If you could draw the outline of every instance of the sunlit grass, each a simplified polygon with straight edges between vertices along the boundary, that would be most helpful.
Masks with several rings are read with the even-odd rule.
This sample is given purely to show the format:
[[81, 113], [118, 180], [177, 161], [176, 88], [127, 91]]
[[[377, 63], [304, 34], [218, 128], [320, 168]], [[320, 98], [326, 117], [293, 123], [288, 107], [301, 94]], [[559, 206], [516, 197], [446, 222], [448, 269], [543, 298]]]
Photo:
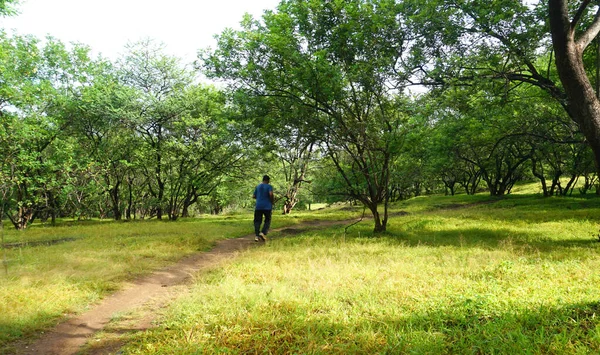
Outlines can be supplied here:
[[[511, 194], [542, 194], [543, 192], [542, 187], [540, 182], [536, 180], [531, 182], [520, 182], [515, 185], [511, 191]], [[583, 188], [585, 182], [582, 177], [575, 182], [573, 190], [568, 193], [572, 196], [580, 196], [580, 188]], [[565, 188], [569, 182], [570, 178], [561, 178], [561, 186]], [[595, 194], [595, 188], [590, 189], [592, 190], [585, 192], [588, 194]], [[553, 181], [547, 180], [546, 183], [549, 189], [551, 186]]]
[[[121, 222], [88, 221], [83, 223], [60, 222], [58, 226], [38, 224], [20, 232], [5, 228], [4, 234], [7, 243], [20, 243], [45, 241], [49, 243], [17, 246], [5, 250], [8, 261], [7, 270], [0, 270], [0, 353], [9, 348], [11, 341], [31, 335], [54, 324], [66, 314], [79, 312], [108, 294], [120, 288], [124, 281], [131, 280], [174, 262], [189, 254], [209, 249], [216, 240], [252, 234], [252, 215], [246, 214], [239, 216], [208, 217], [170, 222], [153, 221]], [[273, 224], [274, 228], [296, 222], [291, 219], [276, 217]]]
[[[535, 196], [515, 196], [487, 204], [472, 204], [483, 201], [479, 196], [437, 197], [418, 198], [400, 204], [393, 209], [409, 211], [409, 215], [391, 218], [388, 234], [373, 237], [371, 220], [352, 227], [346, 236], [340, 228], [276, 238], [263, 248], [252, 250], [225, 266], [199, 275], [191, 292], [167, 309], [159, 328], [135, 336], [123, 352], [127, 354], [265, 353], [280, 354], [416, 353], [425, 354], [501, 353], [571, 354], [600, 352], [600, 282], [597, 234], [600, 217], [600, 200], [596, 198], [543, 198]], [[456, 204], [469, 204], [464, 208], [456, 208]]]
[[[599, 294], [600, 290], [598, 226], [600, 219], [600, 199], [592, 195], [549, 199], [536, 195], [518, 194], [499, 199], [480, 194], [420, 197], [392, 205], [388, 232], [380, 237], [372, 235], [373, 221], [368, 219], [346, 230], [339, 227], [293, 235], [272, 233], [270, 242], [214, 269], [197, 275], [191, 290], [165, 311], [156, 330], [120, 333], [121, 340], [129, 342], [122, 354], [270, 353], [279, 354], [418, 353], [512, 353], [568, 354], [600, 352]], [[54, 227], [38, 225], [22, 233], [5, 230], [9, 242], [69, 239], [59, 244], [9, 249], [8, 275], [0, 275], [0, 350], [10, 350], [10, 342], [51, 326], [66, 313], [79, 312], [129, 280], [176, 261], [191, 253], [207, 249], [218, 239], [252, 233], [252, 215], [245, 214], [168, 222], [151, 221], [130, 223], [92, 222]], [[320, 211], [296, 211], [289, 217], [274, 212], [274, 228], [297, 224], [307, 219], [344, 220], [360, 217], [363, 210], [360, 206], [339, 205]]]

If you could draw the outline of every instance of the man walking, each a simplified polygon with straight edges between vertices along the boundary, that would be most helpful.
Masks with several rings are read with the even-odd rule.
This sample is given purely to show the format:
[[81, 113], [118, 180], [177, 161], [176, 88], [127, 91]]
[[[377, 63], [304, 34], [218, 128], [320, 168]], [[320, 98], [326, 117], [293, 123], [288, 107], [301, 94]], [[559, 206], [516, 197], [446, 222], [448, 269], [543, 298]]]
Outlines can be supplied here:
[[[255, 214], [254, 212], [255, 241], [257, 242], [266, 240], [266, 236], [270, 227], [274, 198], [272, 186], [270, 184], [270, 178], [268, 175], [264, 175], [261, 184], [257, 185], [254, 192], [253, 197], [256, 201]], [[261, 226], [264, 215], [264, 224], [261, 231]]]

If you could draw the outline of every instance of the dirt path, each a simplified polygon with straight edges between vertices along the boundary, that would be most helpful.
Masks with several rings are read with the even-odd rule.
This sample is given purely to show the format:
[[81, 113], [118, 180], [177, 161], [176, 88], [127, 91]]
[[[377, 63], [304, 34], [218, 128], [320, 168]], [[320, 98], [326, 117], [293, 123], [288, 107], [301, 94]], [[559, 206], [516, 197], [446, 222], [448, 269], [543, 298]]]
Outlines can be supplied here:
[[[129, 327], [128, 331], [140, 331], [150, 328], [157, 315], [156, 310], [164, 306], [182, 292], [180, 288], [188, 282], [193, 274], [207, 268], [212, 267], [225, 260], [233, 258], [240, 252], [261, 244], [254, 242], [254, 235], [248, 235], [244, 237], [219, 241], [211, 251], [194, 254], [183, 259], [177, 263], [126, 285], [122, 290], [102, 300], [99, 304], [88, 311], [60, 324], [54, 329], [44, 334], [34, 344], [18, 346], [16, 354], [56, 355], [75, 354], [81, 351], [81, 347], [96, 333], [105, 329], [111, 320], [120, 315], [137, 310], [138, 314], [134, 323]], [[295, 234], [303, 231], [348, 223], [353, 221], [313, 221], [290, 227], [281, 228], [272, 231], [287, 234]], [[100, 344], [90, 347], [86, 354], [106, 354], [116, 352], [123, 344], [118, 340], [112, 343]]]

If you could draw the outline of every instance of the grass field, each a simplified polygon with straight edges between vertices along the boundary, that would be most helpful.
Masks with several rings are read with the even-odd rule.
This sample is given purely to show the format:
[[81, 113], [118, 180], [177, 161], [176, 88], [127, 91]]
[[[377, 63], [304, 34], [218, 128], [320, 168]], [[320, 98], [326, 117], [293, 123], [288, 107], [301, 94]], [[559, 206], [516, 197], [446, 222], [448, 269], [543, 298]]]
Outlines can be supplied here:
[[[14, 247], [1, 250], [2, 267], [0, 273], [0, 353], [8, 352], [12, 341], [30, 337], [37, 332], [54, 325], [65, 316], [82, 311], [108, 294], [120, 288], [124, 281], [128, 281], [174, 262], [191, 253], [209, 249], [216, 240], [240, 236], [251, 233], [252, 227], [251, 215], [217, 217], [207, 216], [200, 219], [181, 220], [177, 222], [149, 221], [127, 222], [95, 221], [76, 222], [62, 221], [56, 226], [35, 224], [21, 233], [5, 226], [5, 242]], [[280, 219], [274, 220], [274, 227], [297, 223], [296, 219]], [[29, 246], [18, 247], [19, 243], [30, 243]]]
[[473, 353], [498, 354], [579, 354], [600, 352], [600, 289], [598, 229], [600, 202], [597, 198], [545, 198], [523, 195], [516, 195], [490, 204], [486, 196], [422, 197], [399, 204], [396, 209], [408, 211], [409, 215], [391, 218], [389, 233], [378, 238], [371, 234], [372, 224], [368, 221], [352, 228], [347, 236], [337, 229], [276, 238], [265, 247], [250, 251], [226, 266], [199, 276], [190, 294], [183, 296], [165, 312], [159, 327], [151, 331], [132, 335], [123, 354], [209, 354], [213, 353], [324, 354], [374, 353], [459, 354]]
[[[162, 310], [157, 328], [144, 332], [126, 332], [121, 335], [126, 344], [120, 354], [183, 354], [240, 353], [296, 354], [403, 353], [430, 354], [496, 353], [571, 354], [600, 353], [600, 264], [599, 247], [600, 198], [595, 196], [548, 198], [518, 193], [496, 201], [486, 196], [420, 197], [394, 205], [388, 233], [379, 237], [372, 234], [372, 221], [367, 220], [350, 228], [345, 235], [342, 227], [291, 235], [273, 233], [270, 242], [212, 270], [197, 275], [191, 287], [166, 309]], [[24, 233], [6, 232], [9, 241], [75, 238], [60, 244], [9, 250], [9, 275], [2, 275], [0, 295], [0, 353], [14, 341], [50, 325], [67, 313], [81, 311], [89, 304], [118, 288], [121, 282], [180, 259], [183, 255], [208, 248], [215, 239], [247, 234], [250, 215], [175, 222], [103, 223], [58, 227], [36, 227]], [[276, 226], [289, 225], [308, 218], [343, 219], [362, 214], [362, 208], [338, 208], [274, 218]]]

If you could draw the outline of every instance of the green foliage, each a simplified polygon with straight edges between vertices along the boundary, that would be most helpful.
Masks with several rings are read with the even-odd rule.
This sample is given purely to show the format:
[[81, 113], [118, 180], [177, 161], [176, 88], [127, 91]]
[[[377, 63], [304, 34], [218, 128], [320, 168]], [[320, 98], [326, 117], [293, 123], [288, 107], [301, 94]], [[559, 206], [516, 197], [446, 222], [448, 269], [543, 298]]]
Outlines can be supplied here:
[[5, 148], [0, 166], [4, 178], [10, 182], [10, 193], [2, 199], [7, 204], [6, 213], [16, 228], [22, 229], [42, 212], [56, 217], [59, 196], [67, 184], [66, 176], [70, 174], [74, 163], [74, 152], [76, 145], [72, 138], [65, 134], [65, 129], [71, 125], [73, 117], [68, 114], [66, 109], [88, 82], [92, 65], [88, 55], [89, 48], [75, 44], [70, 50], [60, 42], [49, 37], [43, 48], [34, 38], [17, 36], [9, 37], [2, 31], [0, 38], [2, 49], [2, 56], [0, 60], [4, 80], [0, 83], [0, 91], [2, 124], [1, 139]]
[[[211, 77], [224, 79], [232, 90], [226, 91], [198, 84], [197, 73], [164, 51], [161, 45], [149, 39], [131, 44], [117, 62], [90, 58], [87, 46], [69, 46], [50, 38], [44, 46], [35, 37], [2, 35], [0, 46], [0, 92], [2, 161], [0, 165], [6, 206], [17, 228], [23, 228], [34, 219], [64, 216], [114, 218], [177, 218], [199, 212], [251, 207], [247, 191], [265, 171], [276, 177], [277, 191], [290, 206], [302, 198], [312, 201], [360, 201], [372, 211], [376, 229], [385, 230], [388, 201], [446, 190], [449, 195], [464, 190], [471, 195], [483, 189], [483, 180], [492, 194], [506, 194], [517, 180], [539, 178], [544, 195], [571, 194], [579, 178], [582, 193], [593, 190], [597, 180], [590, 155], [578, 129], [549, 97], [560, 98], [552, 57], [544, 53], [548, 45], [542, 4], [531, 6], [519, 1], [480, 2], [464, 1], [287, 1], [257, 20], [246, 15], [239, 30], [227, 29], [219, 36], [216, 50], [204, 50], [196, 64]], [[406, 97], [403, 90], [421, 80], [436, 86], [426, 96]], [[544, 87], [550, 94], [541, 95], [529, 86], [512, 86], [514, 80]], [[584, 59], [590, 74], [596, 53], [587, 50]]]
[[18, 11], [15, 6], [19, 4], [21, 0], [0, 0], [0, 16], [10, 16], [14, 15], [18, 13]]
[[[452, 182], [462, 185], [468, 193], [475, 193], [478, 177], [484, 181], [492, 195], [508, 194], [516, 181], [527, 179], [532, 174], [541, 181], [544, 195], [567, 194], [578, 176], [588, 176], [593, 160], [586, 153], [590, 152], [578, 128], [564, 113], [563, 109], [546, 95], [536, 95], [537, 89], [529, 87], [520, 87], [507, 92], [492, 85], [479, 85], [474, 87], [449, 89], [431, 98], [432, 108], [428, 117], [433, 123], [427, 148], [430, 155], [430, 165], [435, 173], [439, 174], [449, 189]], [[566, 175], [570, 176], [571, 182], [561, 186], [560, 178]]]
[[490, 1], [486, 2], [454, 0], [434, 0], [430, 1], [403, 1], [411, 30], [422, 35], [418, 37], [419, 45], [415, 46], [418, 55], [435, 66], [430, 73], [432, 78], [460, 82], [466, 79], [477, 80], [478, 76], [494, 75], [494, 72], [508, 75], [515, 74], [514, 79], [518, 77], [523, 67], [527, 67], [530, 73], [522, 75], [522, 79], [530, 78], [532, 83], [542, 78], [546, 68], [534, 65], [542, 48], [548, 48], [549, 35], [545, 20], [546, 16], [544, 4], [529, 5], [520, 0]]
[[132, 45], [129, 53], [116, 65], [105, 60], [89, 58], [87, 46], [75, 45], [70, 48], [50, 37], [43, 47], [32, 37], [8, 36], [2, 32], [0, 63], [3, 79], [0, 83], [2, 125], [0, 140], [3, 150], [1, 173], [8, 193], [3, 195], [4, 210], [16, 228], [23, 229], [36, 218], [54, 218], [62, 216], [127, 218], [161, 217], [164, 212], [172, 219], [189, 215], [189, 210], [199, 197], [213, 191], [224, 179], [242, 169], [246, 158], [239, 137], [238, 123], [226, 107], [224, 94], [214, 88], [194, 83], [195, 74], [149, 41]]
[[233, 88], [241, 88], [246, 95], [271, 98], [264, 107], [270, 104], [285, 116], [286, 131], [301, 132], [304, 139], [322, 144], [345, 184], [344, 192], [367, 205], [373, 213], [375, 220], [375, 229], [384, 230], [387, 217], [379, 217], [378, 204], [386, 205], [391, 165], [397, 156], [404, 132], [407, 113], [406, 100], [398, 94], [394, 86], [399, 75], [409, 75], [411, 69], [404, 68], [400, 59], [404, 53], [404, 46], [410, 45], [409, 35], [397, 20], [401, 7], [392, 1], [353, 1], [347, 2], [283, 1], [276, 12], [267, 12], [261, 21], [245, 17], [240, 31], [226, 30], [218, 38], [218, 49], [202, 53], [202, 64], [210, 76], [228, 80]]
[[242, 147], [236, 139], [237, 131], [236, 122], [228, 117], [225, 107], [225, 97], [215, 89], [194, 84], [195, 74], [180, 64], [178, 59], [166, 55], [160, 46], [148, 40], [133, 44], [119, 66], [120, 80], [133, 91], [125, 122], [139, 138], [140, 147], [136, 161], [139, 170], [144, 176], [147, 193], [152, 197], [147, 206], [150, 214], [160, 219], [165, 212], [171, 220], [188, 215], [190, 206], [196, 202], [199, 196], [208, 194], [221, 183], [223, 177], [235, 173], [243, 163]]

